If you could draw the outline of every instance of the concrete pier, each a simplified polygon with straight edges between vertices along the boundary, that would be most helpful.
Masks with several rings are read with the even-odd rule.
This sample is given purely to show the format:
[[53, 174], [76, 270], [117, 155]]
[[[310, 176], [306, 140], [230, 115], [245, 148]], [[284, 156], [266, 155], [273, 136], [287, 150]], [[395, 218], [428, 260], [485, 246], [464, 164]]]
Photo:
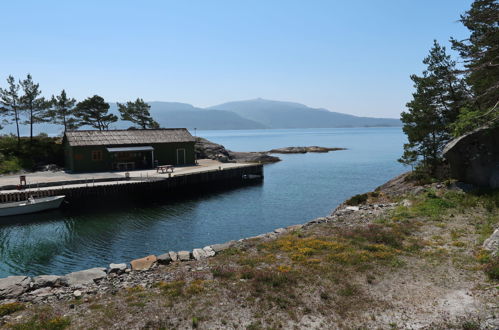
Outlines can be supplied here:
[[89, 199], [109, 200], [122, 196], [128, 197], [152, 195], [168, 198], [182, 192], [196, 191], [202, 188], [219, 188], [230, 185], [241, 185], [251, 181], [263, 179], [263, 164], [224, 164], [218, 163], [197, 167], [176, 169], [174, 173], [156, 174], [152, 171], [145, 174], [141, 171], [130, 172], [128, 179], [125, 174], [118, 176], [114, 175], [109, 177], [101, 175], [92, 179], [79, 177], [68, 181], [66, 177], [64, 181], [52, 180], [30, 185], [24, 189], [15, 189], [8, 185], [1, 186], [0, 194], [0, 203], [26, 200], [30, 195], [35, 198], [61, 195], [65, 195], [68, 202], [79, 202]]

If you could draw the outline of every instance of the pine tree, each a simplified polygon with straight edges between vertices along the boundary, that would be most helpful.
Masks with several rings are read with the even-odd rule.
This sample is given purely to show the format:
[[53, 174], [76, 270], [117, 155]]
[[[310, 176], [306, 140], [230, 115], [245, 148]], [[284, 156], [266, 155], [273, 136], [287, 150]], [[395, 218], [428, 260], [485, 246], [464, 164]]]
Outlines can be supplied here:
[[74, 117], [76, 100], [73, 98], [68, 98], [66, 94], [65, 90], [62, 90], [60, 95], [56, 96], [52, 96], [51, 103], [51, 108], [49, 111], [49, 115], [55, 125], [56, 124], [63, 125], [65, 133], [67, 130], [76, 129], [78, 125]]
[[478, 108], [481, 112], [487, 111], [499, 101], [499, 2], [496, 0], [475, 0], [472, 4], [470, 9], [463, 15], [461, 15], [460, 21], [470, 32], [470, 36], [464, 40], [459, 40], [451, 39], [454, 49], [458, 51], [464, 60], [466, 79], [474, 95], [475, 102], [474, 106]]
[[135, 102], [128, 102], [124, 104], [117, 103], [119, 111], [121, 115], [121, 119], [132, 122], [142, 129], [153, 128], [159, 128], [159, 124], [151, 117], [150, 112], [150, 104], [145, 103], [142, 99], [138, 98]]
[[[20, 146], [20, 132], [19, 128], [20, 118], [20, 101], [19, 92], [20, 86], [16, 82], [13, 76], [10, 75], [7, 79], [8, 88], [4, 89], [0, 88], [0, 109], [4, 115], [7, 119], [6, 122], [9, 123], [15, 122], [16, 127], [18, 146], [18, 150]], [[13, 117], [11, 119], [8, 117]]]
[[38, 84], [33, 81], [32, 77], [29, 73], [25, 80], [20, 81], [20, 85], [24, 93], [20, 98], [20, 110], [27, 112], [27, 120], [28, 121], [24, 122], [30, 126], [30, 143], [32, 143], [33, 137], [33, 127], [35, 123], [46, 122], [47, 120], [47, 110], [51, 104], [44, 97], [40, 97], [41, 91]]
[[402, 113], [401, 119], [404, 124], [403, 129], [408, 138], [408, 143], [404, 145], [404, 153], [399, 161], [405, 164], [416, 164], [420, 165], [431, 174], [434, 174], [441, 160], [441, 152], [446, 143], [451, 139], [449, 124], [455, 121], [461, 108], [467, 103], [467, 92], [463, 82], [458, 76], [454, 61], [446, 53], [445, 47], [440, 46], [436, 40], [429, 54], [423, 61], [427, 67], [422, 76], [412, 75], [411, 79], [416, 90], [413, 94], [413, 99], [406, 105], [408, 111]]
[[75, 119], [78, 126], [88, 125], [100, 130], [108, 130], [110, 124], [115, 122], [119, 119], [116, 115], [107, 113], [111, 105], [105, 102], [103, 98], [95, 94], [93, 97], [85, 99], [84, 101], [79, 102], [76, 106], [74, 114]]

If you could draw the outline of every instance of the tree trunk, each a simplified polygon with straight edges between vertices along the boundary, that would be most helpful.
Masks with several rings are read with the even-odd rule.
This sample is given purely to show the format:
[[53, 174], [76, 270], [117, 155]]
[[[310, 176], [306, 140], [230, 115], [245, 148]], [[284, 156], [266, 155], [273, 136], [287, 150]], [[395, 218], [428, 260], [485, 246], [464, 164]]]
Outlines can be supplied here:
[[17, 147], [19, 152], [21, 140], [20, 139], [20, 135], [18, 119], [18, 113], [17, 109], [14, 109], [15, 120], [16, 124], [17, 136]]

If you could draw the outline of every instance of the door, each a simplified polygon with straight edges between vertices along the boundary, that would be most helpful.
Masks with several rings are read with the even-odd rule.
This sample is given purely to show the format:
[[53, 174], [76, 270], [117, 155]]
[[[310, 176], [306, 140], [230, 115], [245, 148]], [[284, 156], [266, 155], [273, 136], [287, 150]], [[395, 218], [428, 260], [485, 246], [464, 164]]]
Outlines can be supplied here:
[[177, 149], [177, 165], [184, 165], [185, 163], [185, 149]]

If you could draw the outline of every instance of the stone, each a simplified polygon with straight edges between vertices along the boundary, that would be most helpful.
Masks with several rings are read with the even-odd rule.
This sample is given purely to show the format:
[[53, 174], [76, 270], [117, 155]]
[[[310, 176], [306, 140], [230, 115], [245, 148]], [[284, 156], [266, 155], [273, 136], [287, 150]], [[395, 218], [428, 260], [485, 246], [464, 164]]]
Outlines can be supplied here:
[[170, 251], [169, 254], [172, 261], [172, 262], [177, 261], [178, 261], [178, 256], [176, 252], [172, 251]]
[[41, 275], [33, 278], [33, 289], [48, 287], [67, 285], [67, 283], [64, 277], [55, 275]]
[[282, 234], [282, 233], [286, 232], [286, 229], [282, 228], [278, 228], [273, 231], [278, 234]]
[[15, 298], [19, 296], [28, 290], [32, 278], [25, 276], [7, 276], [9, 277], [0, 279], [0, 299], [11, 298]]
[[82, 296], [82, 292], [79, 290], [75, 290], [73, 293], [74, 297], [77, 298], [81, 297]]
[[194, 259], [198, 260], [205, 259], [207, 256], [203, 249], [202, 249], [197, 248], [193, 250], [192, 254], [194, 258]]
[[461, 181], [479, 186], [491, 188], [499, 188], [499, 157], [499, 126], [492, 126], [488, 127], [482, 127], [448, 142], [443, 151], [443, 155], [449, 165], [452, 177]]
[[412, 202], [410, 200], [406, 199], [405, 199], [403, 200], [402, 200], [401, 204], [403, 205], [401, 206], [408, 207], [412, 206]]
[[106, 277], [106, 268], [102, 267], [99, 267], [70, 273], [64, 276], [65, 280], [67, 281], [68, 285], [73, 287], [76, 286], [82, 286], [94, 283], [94, 282]]
[[296, 225], [288, 226], [286, 229], [290, 231], [293, 231], [301, 229], [303, 226], [302, 224], [298, 224]]
[[177, 252], [179, 260], [182, 261], [189, 261], [191, 259], [190, 256], [190, 252], [188, 251], [180, 251], [178, 252]]
[[115, 273], [120, 274], [124, 273], [127, 268], [127, 265], [124, 263], [117, 264], [113, 263], [112, 262], [109, 266], [109, 273]]
[[355, 211], [353, 212], [358, 211], [359, 211], [359, 207], [357, 206], [348, 206], [344, 209], [350, 211]]
[[214, 253], [218, 253], [231, 247], [235, 244], [234, 243], [233, 241], [229, 242], [228, 242], [220, 244], [215, 244], [211, 245], [211, 248], [216, 252]]
[[157, 257], [157, 259], [158, 263], [163, 264], [170, 264], [168, 263], [172, 262], [172, 257], [171, 259], [170, 253], [166, 253]]
[[487, 250], [487, 251], [491, 252], [492, 256], [496, 256], [499, 255], [499, 229], [496, 229], [491, 236], [484, 241], [483, 245], [483, 249]]
[[51, 287], [43, 287], [41, 288], [40, 288], [30, 292], [29, 294], [35, 296], [40, 297], [44, 297], [49, 296], [53, 294], [52, 289]]
[[204, 252], [205, 252], [207, 257], [211, 257], [215, 256], [216, 252], [209, 246], [207, 246], [203, 248]]
[[158, 258], [154, 255], [150, 255], [144, 258], [136, 259], [130, 262], [132, 270], [140, 270], [145, 271], [143, 270], [148, 270], [154, 265]]

